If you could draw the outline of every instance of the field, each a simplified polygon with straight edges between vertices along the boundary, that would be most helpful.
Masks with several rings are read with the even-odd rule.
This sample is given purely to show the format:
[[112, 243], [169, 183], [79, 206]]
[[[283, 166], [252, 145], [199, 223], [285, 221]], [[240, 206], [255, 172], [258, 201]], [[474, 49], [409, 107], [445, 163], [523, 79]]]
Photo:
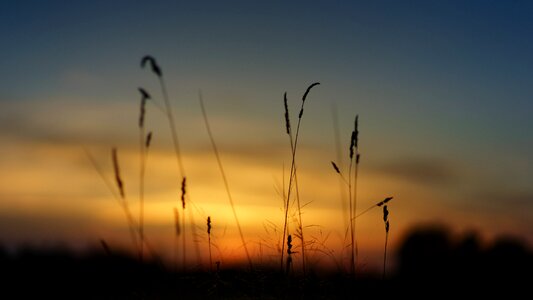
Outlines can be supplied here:
[[257, 266], [250, 271], [245, 263], [240, 267], [216, 270], [198, 269], [185, 272], [176, 272], [159, 261], [145, 261], [141, 263], [138, 258], [107, 247], [98, 248], [83, 254], [72, 252], [65, 248], [57, 247], [47, 249], [21, 248], [14, 252], [0, 250], [0, 268], [3, 294], [18, 299], [38, 298], [55, 299], [355, 299], [363, 299], [399, 297], [426, 299], [432, 295], [438, 297], [446, 296], [453, 297], [460, 295], [479, 297], [494, 295], [498, 293], [511, 297], [527, 295], [531, 278], [530, 270], [533, 266], [533, 253], [522, 241], [507, 237], [502, 237], [489, 246], [482, 246], [475, 234], [458, 240], [443, 226], [430, 226], [413, 230], [395, 255], [399, 260], [399, 266], [384, 279], [381, 274], [358, 274], [354, 277], [349, 273], [332, 270], [316, 270], [310, 265], [306, 276], [298, 272], [288, 275], [273, 266]]

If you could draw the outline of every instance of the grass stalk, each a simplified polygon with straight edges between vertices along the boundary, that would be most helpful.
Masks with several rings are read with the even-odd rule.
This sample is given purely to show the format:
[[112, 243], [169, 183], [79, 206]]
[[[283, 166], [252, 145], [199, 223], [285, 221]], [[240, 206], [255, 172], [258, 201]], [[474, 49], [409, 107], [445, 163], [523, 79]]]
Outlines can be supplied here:
[[388, 197], [383, 200], [369, 207], [354, 217], [356, 220], [359, 217], [363, 215], [372, 209], [376, 207], [380, 207], [387, 203], [394, 198], [392, 197]]
[[211, 228], [212, 230], [211, 223], [211, 219], [209, 215], [207, 218], [207, 227], [208, 243], [209, 261], [209, 270], [212, 274], [212, 259], [211, 242]]
[[348, 179], [346, 180], [337, 164], [332, 161], [331, 163], [336, 173], [339, 174], [340, 178], [347, 186], [348, 190], [349, 213], [350, 257], [350, 273], [355, 277], [356, 265], [356, 259], [357, 251], [355, 231], [355, 219], [357, 203], [357, 182], [358, 168], [360, 157], [358, 145], [358, 115], [355, 116], [355, 125], [350, 138], [349, 156]]
[[140, 106], [139, 129], [139, 135], [140, 167], [139, 190], [139, 223], [140, 247], [139, 258], [142, 263], [144, 256], [144, 188], [145, 166], [145, 155], [146, 149], [145, 132], [145, 128], [144, 124], [145, 116], [146, 109], [145, 108], [147, 99], [151, 97], [146, 93], [141, 92], [142, 97]]
[[186, 267], [186, 244], [185, 223], [185, 216], [186, 204], [185, 200], [186, 190], [186, 177], [183, 177], [181, 184], [181, 194], [182, 212], [183, 212], [181, 220], [182, 222], [182, 227], [184, 231], [182, 235], [182, 267], [184, 271]]
[[387, 249], [389, 230], [389, 222], [388, 218], [389, 212], [387, 208], [387, 205], [384, 205], [383, 208], [383, 218], [385, 226], [386, 235], [385, 238], [384, 253], [383, 272], [383, 279], [387, 278], [386, 277], [386, 265]]
[[[341, 142], [339, 124], [337, 112], [337, 108], [333, 103], [331, 108], [333, 124], [334, 137], [336, 154], [336, 158], [339, 165], [343, 166], [344, 162], [341, 149]], [[332, 163], [334, 168], [339, 175], [340, 173], [339, 181], [339, 185], [341, 208], [343, 213], [344, 229], [349, 227], [348, 219], [349, 221], [349, 214], [345, 213], [348, 211], [348, 206], [346, 196], [346, 191], [344, 187], [344, 183], [346, 183], [346, 180], [337, 166], [333, 161]]]
[[[155, 102], [158, 108], [163, 111], [167, 118], [171, 134], [179, 175], [182, 181], [186, 176], [182, 158], [179, 140], [172, 109], [170, 103], [165, 81], [161, 69], [154, 58], [152, 56], [146, 55], [141, 59], [141, 67], [143, 67], [147, 64], [150, 64], [153, 73], [157, 75], [163, 98], [164, 102], [164, 109], [161, 109], [159, 105]], [[199, 255], [200, 251], [198, 243], [193, 239], [198, 262], [199, 262]], [[193, 236], [196, 236], [196, 231], [193, 218], [191, 216], [191, 224]], [[194, 205], [189, 194], [187, 196], [187, 203]], [[185, 244], [184, 242], [182, 251], [184, 256], [186, 252]], [[182, 217], [183, 226], [185, 226], [185, 213]], [[185, 228], [182, 227], [184, 239], [185, 237]], [[190, 215], [192, 216], [192, 211]]]
[[127, 200], [124, 187], [124, 184], [121, 177], [117, 150], [116, 148], [112, 148], [112, 158], [113, 166], [115, 177], [116, 185], [119, 191], [119, 202], [125, 213], [127, 219], [132, 240], [135, 248], [139, 248], [139, 246], [135, 232], [135, 226]]
[[174, 244], [174, 270], [177, 271], [178, 269], [178, 255], [179, 241], [179, 237], [181, 233], [181, 228], [179, 215], [179, 211], [177, 207], [174, 207], [174, 223], [175, 227]]
[[[120, 193], [121, 192], [117, 193], [112, 183], [104, 174], [102, 169], [88, 150], [84, 146], [83, 150], [96, 171], [103, 181], [105, 185], [111, 193], [118, 204], [122, 209], [126, 218], [127, 223], [130, 231], [132, 242], [136, 251], [138, 251], [138, 244], [139, 226], [134, 218], [132, 213], [126, 200], [125, 193], [123, 199]], [[159, 256], [152, 246], [147, 237], [145, 236], [143, 242], [147, 252], [146, 253], [150, 255], [160, 261], [161, 261]], [[151, 138], [151, 133], [148, 133], [146, 144], [149, 145]], [[118, 157], [117, 159], [117, 167], [118, 165]], [[122, 193], [124, 192], [122, 188]]]
[[235, 220], [247, 259], [251, 271], [253, 268], [253, 266], [248, 249], [241, 227], [237, 214], [232, 196], [230, 190], [228, 181], [223, 167], [217, 145], [216, 144], [210, 127], [206, 111], [201, 92], [199, 92], [199, 100], [204, 121], [207, 131], [217, 162], [223, 181], [227, 196], [231, 206], [233, 215]]
[[[298, 121], [296, 131], [293, 142], [292, 132], [289, 115], [286, 93], [284, 95], [285, 116], [286, 126], [286, 131], [290, 138], [291, 148], [291, 166], [288, 186], [284, 220], [283, 237], [282, 241], [285, 241], [285, 238], [287, 234], [288, 217], [290, 198], [292, 188], [293, 178], [296, 178], [295, 173], [296, 175], [296, 150], [298, 141], [301, 122], [303, 114], [305, 101], [310, 90], [315, 86], [320, 84], [319, 82], [315, 82], [309, 86], [303, 96], [299, 114], [298, 117]], [[301, 220], [301, 207], [299, 201], [299, 197], [297, 197], [297, 202], [299, 218], [299, 224], [301, 232], [303, 268], [305, 273], [305, 249], [304, 239], [303, 228]], [[281, 252], [281, 269], [283, 269], [284, 257], [284, 247], [285, 243], [283, 242]]]
[[[297, 176], [296, 167], [294, 170], [294, 179], [295, 183], [296, 195], [298, 214], [298, 225], [300, 232], [302, 259], [302, 269], [304, 276], [306, 272], [305, 246], [305, 240], [304, 238], [303, 227], [301, 209], [300, 200], [298, 180]], [[288, 112], [287, 96], [285, 92], [284, 96], [285, 114], [287, 130], [288, 135], [290, 141], [291, 153], [295, 153], [295, 146], [291, 130], [290, 131], [289, 110]], [[293, 157], [293, 161], [296, 159]], [[297, 164], [294, 162], [295, 166]]]
[[[352, 166], [354, 162], [355, 164], [354, 167], [353, 185], [353, 200], [352, 211], [350, 220], [352, 224], [352, 253], [353, 273], [355, 277], [355, 275], [357, 260], [357, 251], [356, 228], [356, 221], [354, 217], [357, 211], [357, 184], [358, 170], [360, 157], [358, 143], [358, 114], [355, 118], [354, 130], [352, 133], [352, 140], [353, 146], [351, 147], [350, 158], [350, 170]], [[355, 155], [355, 162], [353, 159]]]
[[292, 237], [289, 233], [287, 240], [287, 255], [286, 270], [286, 274], [289, 275], [290, 273], [291, 268], [292, 264], [292, 253], [293, 255], [292, 248]]
[[[86, 148], [84, 148], [84, 152], [95, 169], [104, 182], [109, 191], [110, 191], [120, 207], [122, 208], [125, 215], [128, 226], [130, 231], [132, 243], [135, 249], [139, 248], [138, 247], [137, 240], [134, 229], [132, 232], [132, 228], [136, 228], [135, 227], [134, 221], [128, 206], [123, 197], [123, 189], [119, 189], [119, 193], [117, 193], [110, 180], [105, 176], [103, 171], [99, 165], [94, 158]], [[116, 150], [113, 150], [112, 153], [113, 161], [116, 154]], [[122, 186], [122, 182], [120, 179], [121, 184]], [[118, 178], [120, 178], [119, 174]]]

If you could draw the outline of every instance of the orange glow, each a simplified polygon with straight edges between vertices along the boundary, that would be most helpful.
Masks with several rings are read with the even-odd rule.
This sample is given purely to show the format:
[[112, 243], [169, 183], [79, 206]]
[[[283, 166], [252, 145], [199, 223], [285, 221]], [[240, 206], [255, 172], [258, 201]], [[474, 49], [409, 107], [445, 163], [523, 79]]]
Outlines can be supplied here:
[[[12, 136], [1, 137], [0, 212], [8, 224], [3, 228], [3, 238], [12, 243], [59, 241], [80, 247], [96, 244], [102, 238], [111, 246], [134, 250], [124, 213], [84, 153], [82, 144], [90, 151], [115, 189], [110, 153], [111, 146], [117, 146], [121, 170], [130, 210], [136, 220], [139, 213], [139, 158], [135, 135], [121, 127], [112, 133], [103, 134], [107, 117], [99, 117], [93, 129], [87, 121], [89, 113], [84, 112], [76, 119], [72, 111], [68, 119], [81, 136], [56, 140], [36, 139]], [[220, 139], [221, 158], [225, 168], [239, 221], [253, 262], [279, 264], [283, 221], [283, 195], [286, 191], [290, 159], [290, 147], [282, 132], [276, 132], [280, 137], [272, 142], [245, 144], [246, 137], [233, 133]], [[186, 250], [188, 262], [192, 265], [207, 262], [206, 217], [210, 216], [213, 222], [212, 241], [214, 260], [229, 264], [243, 262], [244, 253], [233, 215], [215, 159], [205, 139], [191, 132], [185, 132], [184, 136], [193, 142], [184, 148], [183, 160], [187, 174], [187, 192], [189, 196], [185, 214]], [[358, 180], [358, 213], [388, 196], [395, 196], [389, 207], [391, 227], [389, 244], [392, 250], [398, 245], [407, 229], [416, 223], [454, 221], [454, 226], [462, 230], [484, 227], [489, 233], [519, 231], [519, 224], [509, 221], [492, 224], [490, 214], [472, 214], [453, 207], [449, 194], [429, 185], [421, 185], [381, 171], [372, 157], [385, 150], [364, 152]], [[334, 147], [325, 142], [302, 144], [298, 149], [297, 164], [304, 231], [309, 264], [346, 269], [349, 249], [346, 233], [348, 214], [343, 209], [338, 177], [329, 162], [336, 157]], [[156, 132], [153, 145], [148, 154], [145, 183], [145, 222], [147, 238], [154, 250], [171, 262], [176, 260], [175, 252], [181, 253], [182, 239], [175, 240], [173, 208], [178, 206], [181, 217], [180, 180], [164, 122], [157, 118], [152, 129]], [[357, 219], [356, 232], [358, 263], [368, 269], [376, 269], [381, 265], [385, 235], [381, 209], [376, 208]], [[251, 127], [250, 120], [226, 120], [216, 129], [222, 133], [241, 127]], [[289, 232], [295, 236], [296, 223], [296, 206], [291, 204], [289, 218]], [[124, 105], [108, 108], [110, 116], [124, 111]], [[300, 248], [300, 239], [294, 239], [294, 249]], [[295, 253], [294, 264], [298, 267], [300, 254]], [[96, 104], [95, 111], [106, 111]], [[120, 118], [136, 119], [126, 114]], [[391, 256], [389, 261], [393, 266], [395, 258]], [[196, 236], [191, 232], [193, 224]], [[225, 120], [219, 116], [215, 121]], [[82, 143], [84, 139], [94, 142]]]
[[[3, 193], [17, 196], [15, 201], [2, 203], [3, 210], [20, 211], [37, 209], [41, 215], [55, 216], [56, 222], [64, 225], [55, 229], [54, 234], [71, 242], [84, 244], [88, 240], [106, 239], [109, 244], [132, 249], [126, 220], [123, 212], [99, 176], [93, 169], [81, 148], [70, 146], [37, 145], [27, 150], [27, 146], [12, 143], [10, 163], [4, 165], [4, 172], [0, 182]], [[283, 161], [281, 156], [277, 167], [261, 162], [253, 163], [253, 156], [243, 161], [242, 156], [223, 153], [230, 185], [240, 223], [253, 259], [264, 263], [278, 263], [283, 221], [283, 201], [281, 196], [283, 183]], [[212, 242], [216, 259], [227, 264], [243, 260], [243, 251], [227, 196], [211, 153], [206, 151], [185, 154], [184, 160], [188, 169], [188, 193], [190, 197], [186, 210], [186, 233], [188, 260], [196, 264], [196, 251], [191, 232], [191, 209], [193, 215], [201, 261], [206, 262], [207, 237], [205, 221], [208, 215], [213, 219]], [[303, 204], [303, 222], [310, 262], [319, 265], [341, 265], [346, 258], [346, 246], [348, 242], [344, 237], [345, 228], [336, 175], [325, 168], [317, 168], [309, 163], [312, 159], [309, 154], [303, 154], [299, 176], [301, 200]], [[169, 260], [173, 260], [175, 248], [173, 207], [178, 207], [182, 216], [174, 157], [166, 152], [154, 150], [149, 154], [146, 181], [146, 213], [145, 217], [146, 235], [158, 252]], [[385, 235], [379, 209], [358, 219], [358, 242], [362, 263], [372, 265], [372, 253], [380, 250]], [[119, 159], [131, 213], [136, 217], [138, 213], [138, 163], [136, 150], [119, 151]], [[367, 207], [383, 196], [367, 186], [380, 179], [364, 176], [360, 182], [359, 207]], [[107, 151], [98, 150], [96, 158], [109, 181], [114, 179]], [[393, 206], [391, 219], [394, 232], [402, 226], [402, 211]], [[295, 207], [291, 205], [289, 230], [294, 235], [296, 212]], [[81, 232], [71, 229], [78, 226], [77, 219], [85, 223]], [[180, 237], [177, 246], [182, 247]], [[56, 238], [48, 233], [51, 239]], [[392, 234], [393, 243], [396, 237]]]

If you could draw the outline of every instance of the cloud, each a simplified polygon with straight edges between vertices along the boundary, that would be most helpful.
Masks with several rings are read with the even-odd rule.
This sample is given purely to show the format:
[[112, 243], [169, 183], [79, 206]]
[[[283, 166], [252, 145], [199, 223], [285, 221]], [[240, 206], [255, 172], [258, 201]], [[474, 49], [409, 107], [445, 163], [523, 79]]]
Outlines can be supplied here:
[[530, 211], [533, 207], [533, 190], [515, 190], [508, 188], [491, 188], [475, 192], [471, 197], [477, 199], [476, 203], [482, 202], [486, 208], [493, 208], [496, 210], [500, 210], [505, 207], [511, 210], [523, 210]]
[[[125, 104], [108, 104], [100, 103], [87, 105], [75, 100], [69, 101], [64, 100], [52, 101], [42, 100], [44, 101], [29, 101], [18, 103], [8, 103], [0, 113], [0, 136], [4, 139], [8, 139], [12, 142], [21, 142], [33, 144], [77, 145], [84, 144], [88, 145], [117, 144], [132, 146], [137, 145], [131, 137], [135, 132], [125, 130], [128, 124], [121, 124]], [[130, 114], [131, 108], [125, 111]]]
[[449, 185], [459, 181], [461, 175], [456, 165], [452, 163], [443, 160], [437, 159], [411, 158], [407, 158], [376, 165], [373, 170], [382, 174], [383, 175], [393, 177], [414, 183], [414, 184], [431, 185]]

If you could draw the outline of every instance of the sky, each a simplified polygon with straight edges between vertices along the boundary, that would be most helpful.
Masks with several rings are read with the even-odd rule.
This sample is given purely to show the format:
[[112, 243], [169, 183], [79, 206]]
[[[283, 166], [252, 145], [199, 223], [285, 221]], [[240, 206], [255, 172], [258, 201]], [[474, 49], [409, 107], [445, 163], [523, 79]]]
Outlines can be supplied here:
[[[297, 150], [298, 181], [309, 259], [314, 265], [346, 263], [346, 188], [330, 165], [333, 160], [348, 174], [348, 149], [355, 116], [359, 114], [359, 146], [361, 155], [357, 183], [358, 212], [390, 196], [390, 247], [397, 247], [412, 225], [435, 223], [446, 224], [460, 234], [475, 230], [487, 241], [506, 233], [533, 243], [533, 140], [532, 136], [533, 88], [533, 5], [528, 1], [269, 1], [258, 3], [250, 1], [3, 1], [0, 5], [0, 240], [5, 246], [65, 244], [81, 250], [104, 239], [113, 247], [133, 248], [123, 211], [88, 158], [87, 151], [102, 169], [106, 180], [114, 180], [110, 149], [116, 146], [130, 208], [137, 218], [139, 203], [139, 86], [148, 90], [154, 99], [147, 104], [146, 125], [154, 137], [146, 162], [146, 234], [154, 248], [170, 258], [181, 243], [175, 240], [173, 207], [180, 207], [180, 177], [167, 120], [154, 103], [164, 104], [156, 75], [140, 66], [143, 55], [155, 57], [163, 72], [175, 118], [186, 176], [190, 209], [186, 214], [186, 228], [196, 227], [195, 244], [190, 231], [186, 237], [189, 260], [205, 261], [207, 242], [204, 219], [211, 215], [216, 259], [227, 263], [243, 258], [243, 248], [202, 117], [197, 94], [201, 91], [243, 233], [254, 260], [277, 260], [283, 224], [283, 197], [287, 189], [291, 160], [290, 142], [285, 130], [283, 95], [286, 91], [293, 127], [304, 91], [312, 83], [321, 82], [311, 90], [305, 104]], [[381, 210], [376, 208], [356, 220], [360, 266], [376, 266], [382, 257], [385, 234]], [[295, 206], [291, 206], [289, 229], [294, 228]]]

